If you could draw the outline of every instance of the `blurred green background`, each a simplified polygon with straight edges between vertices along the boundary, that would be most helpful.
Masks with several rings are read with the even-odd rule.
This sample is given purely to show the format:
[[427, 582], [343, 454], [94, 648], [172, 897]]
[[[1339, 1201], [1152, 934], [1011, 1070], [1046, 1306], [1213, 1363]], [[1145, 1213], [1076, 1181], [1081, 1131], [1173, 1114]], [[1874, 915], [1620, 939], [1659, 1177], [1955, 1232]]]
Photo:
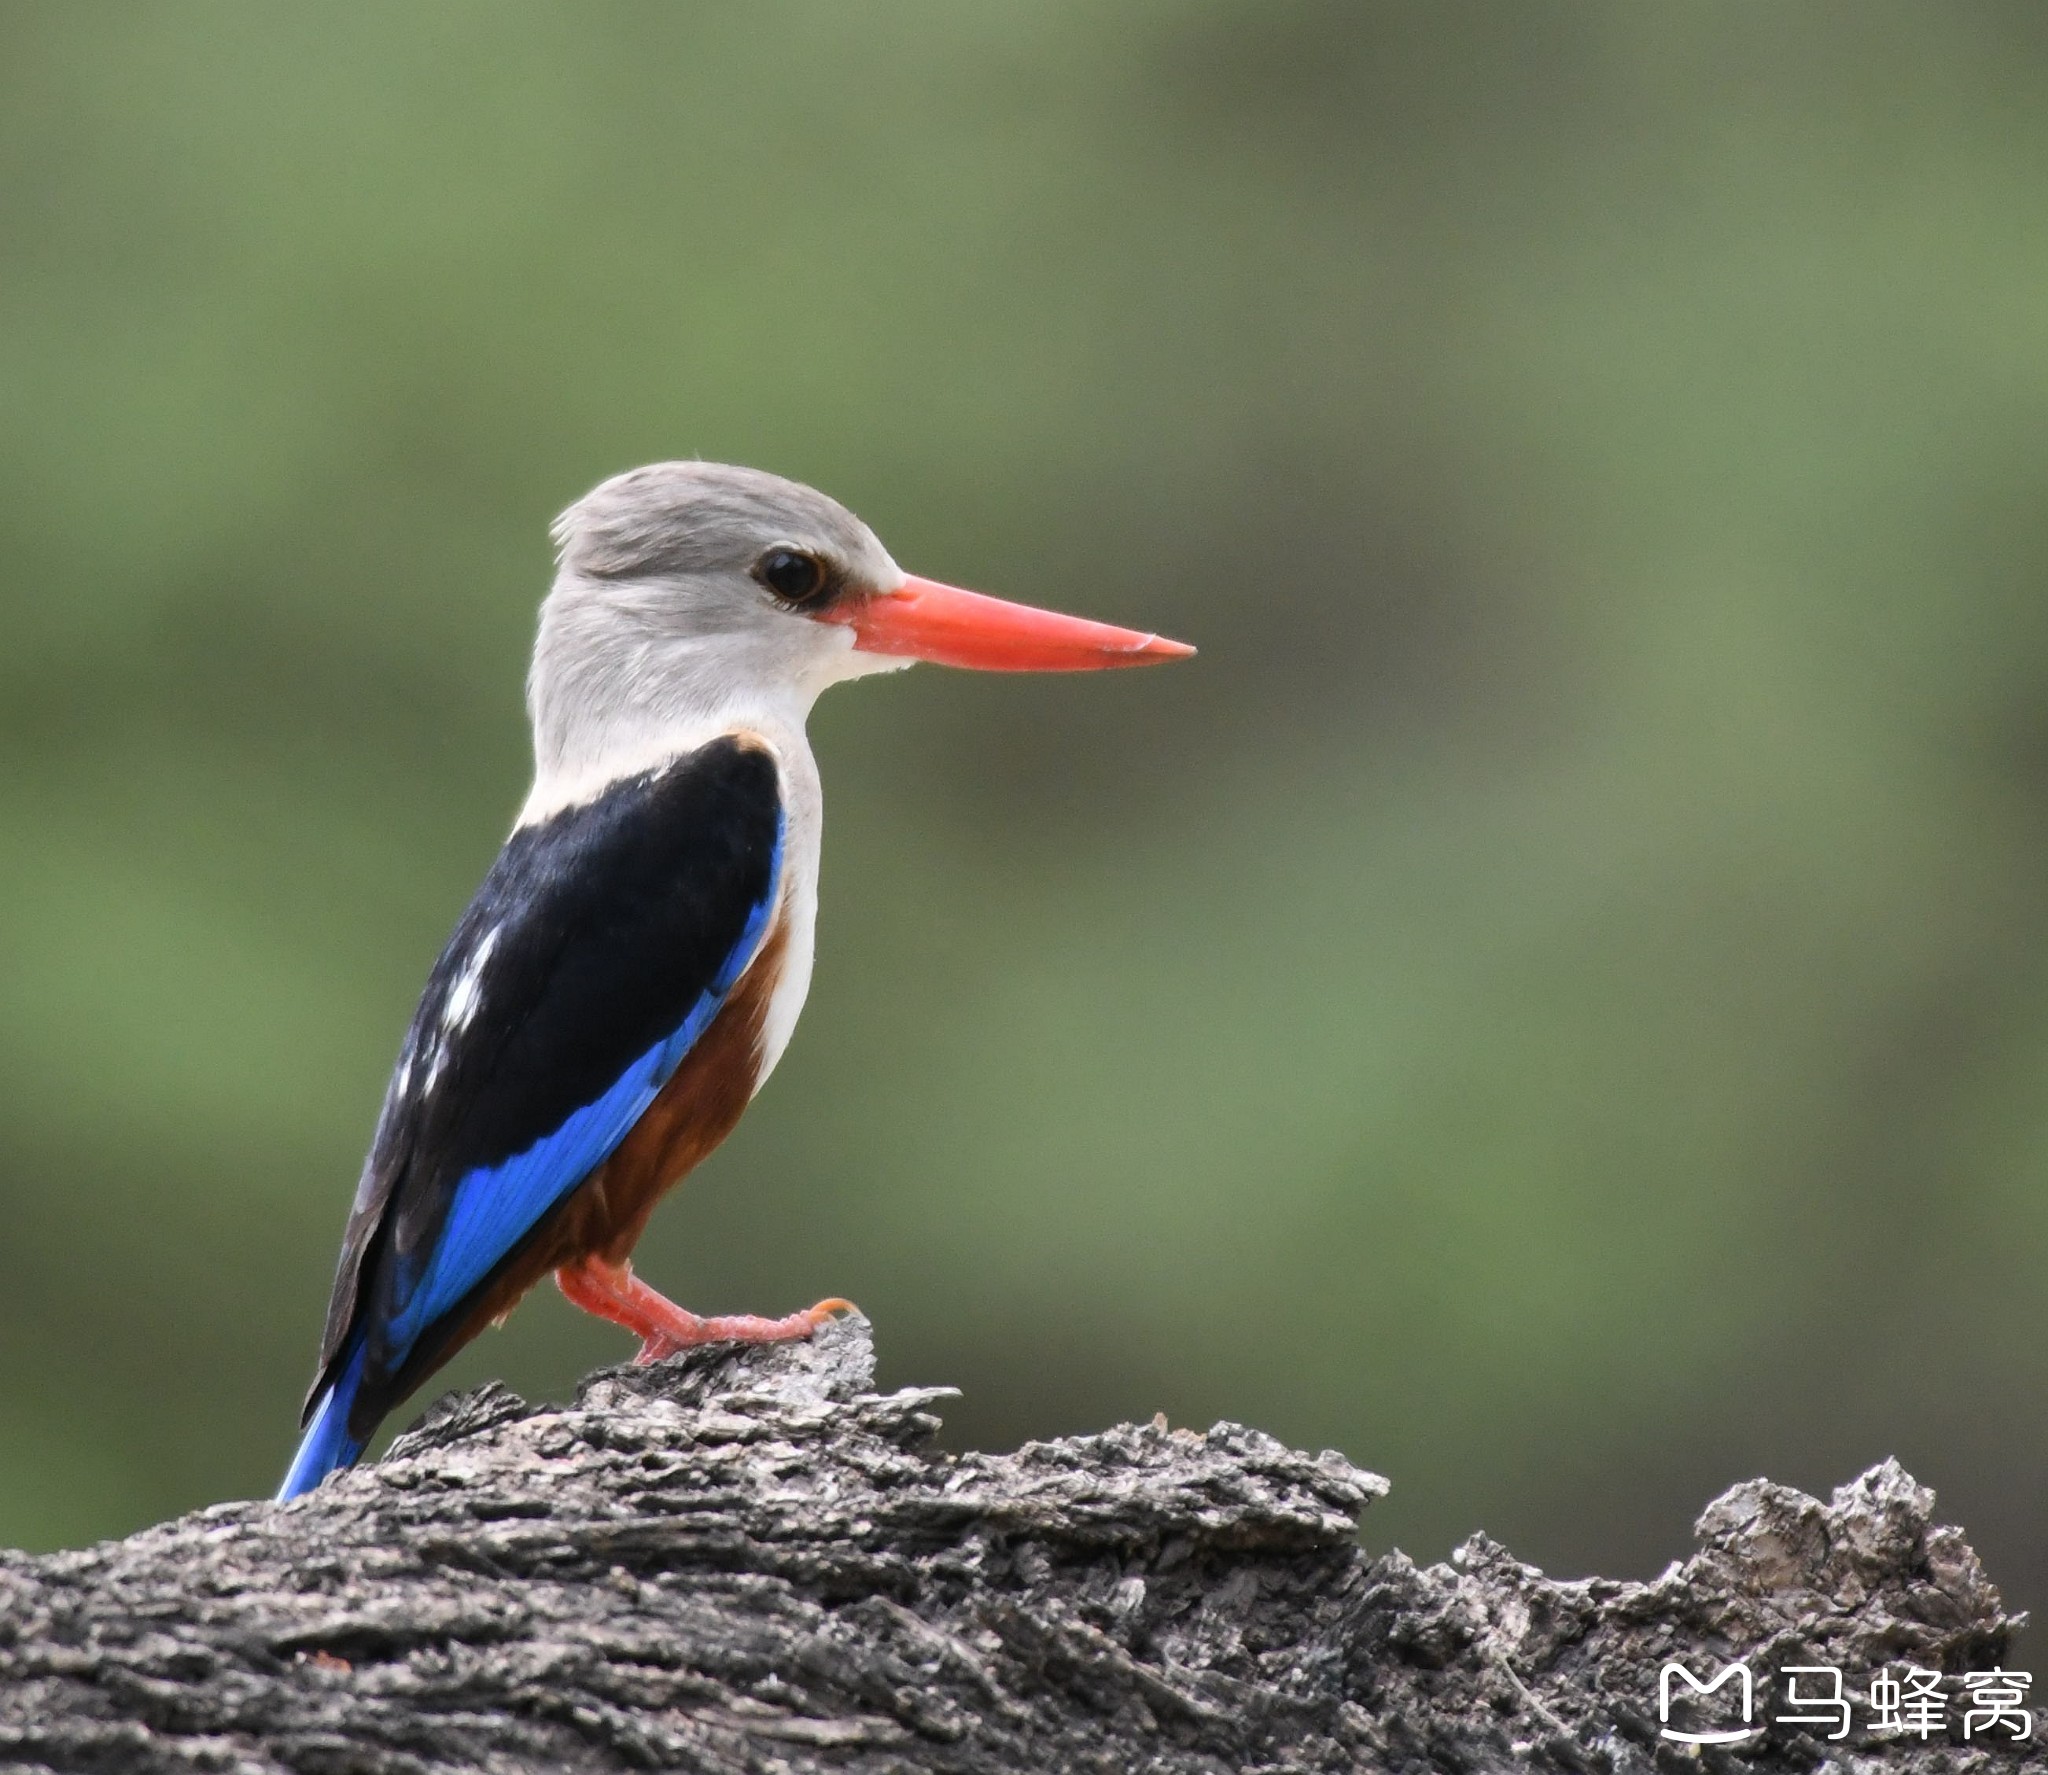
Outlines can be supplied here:
[[[887, 1381], [961, 1384], [951, 1434], [984, 1447], [1146, 1415], [1242, 1418], [1389, 1473], [1367, 1540], [1434, 1558], [1478, 1525], [1556, 1571], [1654, 1571], [1713, 1491], [1758, 1471], [1822, 1491], [1890, 1452], [1939, 1489], [2017, 1603], [2048, 1601], [2048, 598], [2048, 19], [2037, 6], [1244, 5], [533, 5], [0, 7], [0, 1545], [71, 1544], [274, 1484], [289, 1453], [353, 1178], [413, 994], [524, 793], [523, 670], [554, 512], [605, 474], [665, 455], [735, 459], [818, 483], [860, 511], [910, 569], [1197, 640], [1198, 662], [1118, 679], [993, 680], [929, 670], [832, 693], [813, 723], [830, 802], [818, 978], [797, 1042], [739, 1134], [656, 1219], [640, 1268], [691, 1306], [776, 1312], [844, 1291], [877, 1320]], [[447, 1372], [554, 1395], [628, 1343], [545, 1294]]]

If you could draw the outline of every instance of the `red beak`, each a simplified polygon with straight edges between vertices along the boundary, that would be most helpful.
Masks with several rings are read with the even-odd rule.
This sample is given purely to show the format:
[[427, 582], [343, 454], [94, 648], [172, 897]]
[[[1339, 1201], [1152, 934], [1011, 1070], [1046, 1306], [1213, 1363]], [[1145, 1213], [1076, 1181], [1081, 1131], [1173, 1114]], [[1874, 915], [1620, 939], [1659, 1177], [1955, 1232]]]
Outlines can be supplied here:
[[854, 629], [856, 650], [974, 669], [1004, 671], [1081, 671], [1143, 665], [1192, 655], [1196, 649], [1183, 643], [1007, 601], [909, 576], [895, 591], [856, 595], [821, 613], [820, 620], [842, 623]]

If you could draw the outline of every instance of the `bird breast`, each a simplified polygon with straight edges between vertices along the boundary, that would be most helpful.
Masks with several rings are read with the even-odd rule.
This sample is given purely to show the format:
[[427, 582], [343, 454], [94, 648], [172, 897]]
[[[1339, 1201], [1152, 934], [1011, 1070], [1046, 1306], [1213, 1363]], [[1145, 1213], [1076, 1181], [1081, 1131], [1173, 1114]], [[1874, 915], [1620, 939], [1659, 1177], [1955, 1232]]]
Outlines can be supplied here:
[[813, 969], [822, 829], [822, 793], [815, 760], [800, 729], [794, 734], [763, 734], [780, 765], [785, 796], [784, 873], [778, 921], [783, 929], [781, 966], [768, 1003], [759, 1038], [759, 1063], [754, 1090], [766, 1082], [788, 1045], [807, 996]]

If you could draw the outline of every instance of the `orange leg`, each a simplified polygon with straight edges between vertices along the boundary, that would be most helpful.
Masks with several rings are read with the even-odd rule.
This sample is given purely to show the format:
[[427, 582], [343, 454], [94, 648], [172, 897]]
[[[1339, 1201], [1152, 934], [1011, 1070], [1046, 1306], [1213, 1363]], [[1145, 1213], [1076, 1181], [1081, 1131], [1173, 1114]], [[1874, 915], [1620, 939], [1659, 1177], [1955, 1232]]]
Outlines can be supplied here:
[[834, 1297], [778, 1320], [749, 1315], [699, 1317], [679, 1307], [633, 1275], [630, 1263], [610, 1264], [592, 1255], [554, 1271], [559, 1290], [577, 1307], [627, 1328], [643, 1340], [635, 1364], [650, 1363], [692, 1346], [716, 1341], [769, 1342], [807, 1338], [837, 1313], [854, 1310], [850, 1302]]

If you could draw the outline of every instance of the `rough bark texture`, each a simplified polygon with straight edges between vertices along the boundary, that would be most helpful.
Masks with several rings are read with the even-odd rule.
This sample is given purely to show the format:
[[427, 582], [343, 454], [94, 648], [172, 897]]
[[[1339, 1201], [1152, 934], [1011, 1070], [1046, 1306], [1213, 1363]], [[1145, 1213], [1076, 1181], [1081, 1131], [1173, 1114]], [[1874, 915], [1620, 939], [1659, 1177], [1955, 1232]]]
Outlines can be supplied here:
[[[1957, 1530], [1933, 1526], [1931, 1494], [1887, 1463], [1822, 1502], [1761, 1481], [1734, 1488], [1700, 1519], [1701, 1550], [1651, 1583], [1551, 1581], [1478, 1536], [1444, 1566], [1361, 1553], [1355, 1519], [1385, 1483], [1330, 1452], [1311, 1457], [1234, 1424], [1197, 1432], [1130, 1426], [999, 1455], [948, 1456], [932, 1447], [938, 1389], [874, 1395], [868, 1327], [851, 1319], [807, 1346], [713, 1351], [593, 1376], [568, 1408], [532, 1407], [496, 1386], [443, 1401], [376, 1466], [341, 1476], [293, 1505], [227, 1504], [86, 1552], [0, 1556], [0, 1767], [92, 1771], [885, 1771], [2028, 1769], [2048, 1765], [2033, 1741], [1962, 1739], [1961, 1673], [2007, 1663], [2016, 1626]], [[1659, 1739], [1658, 1672], [1673, 1657], [1705, 1676], [1740, 1658], [1756, 1673], [1760, 1733], [1732, 1747], [1691, 1751]], [[1931, 1741], [1872, 1737], [1861, 1702], [1873, 1671], [1910, 1663], [1947, 1672], [1951, 1732]], [[1840, 1667], [1858, 1704], [1852, 1737], [1766, 1722], [1784, 1708], [1775, 1672], [1789, 1663]]]

